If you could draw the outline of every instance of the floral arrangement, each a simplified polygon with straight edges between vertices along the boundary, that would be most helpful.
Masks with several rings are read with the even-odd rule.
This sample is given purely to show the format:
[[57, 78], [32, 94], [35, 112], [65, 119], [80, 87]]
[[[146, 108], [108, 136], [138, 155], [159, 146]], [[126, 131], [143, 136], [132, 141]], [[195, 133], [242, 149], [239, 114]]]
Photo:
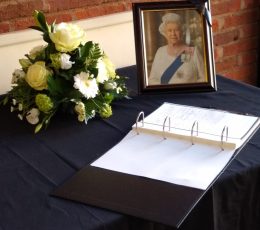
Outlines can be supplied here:
[[18, 111], [18, 116], [21, 120], [26, 119], [30, 124], [35, 125], [35, 133], [48, 126], [52, 118], [58, 110], [69, 111], [75, 114], [80, 122], [86, 122], [97, 114], [102, 118], [106, 118], [112, 115], [111, 103], [114, 99], [123, 97], [127, 95], [127, 90], [125, 84], [125, 78], [121, 77], [116, 74], [114, 66], [98, 44], [91, 41], [85, 41], [85, 32], [78, 26], [74, 24], [64, 23], [48, 25], [42, 12], [34, 11], [34, 18], [37, 25], [30, 28], [43, 32], [43, 40], [48, 44], [33, 48], [24, 58], [19, 60], [21, 68], [14, 71], [12, 79], [12, 88], [7, 94], [3, 101], [3, 104], [11, 103], [11, 112]]

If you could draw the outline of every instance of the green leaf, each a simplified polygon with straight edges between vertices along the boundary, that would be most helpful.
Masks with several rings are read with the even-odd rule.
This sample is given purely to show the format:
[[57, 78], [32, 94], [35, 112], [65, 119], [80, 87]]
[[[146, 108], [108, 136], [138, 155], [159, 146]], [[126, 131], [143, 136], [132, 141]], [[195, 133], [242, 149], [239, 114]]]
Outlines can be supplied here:
[[48, 43], [52, 43], [52, 41], [49, 36], [49, 33], [45, 32], [43, 35], [43, 40]]
[[74, 89], [70, 91], [68, 95], [69, 98], [73, 98], [75, 100], [82, 98], [82, 94], [79, 90], [75, 89]]
[[92, 112], [93, 110], [96, 111], [100, 108], [100, 104], [93, 99], [92, 100], [88, 100], [83, 102], [85, 105], [85, 111], [87, 115], [87, 117], [88, 117], [92, 116]]
[[94, 42], [90, 41], [86, 43], [85, 44], [85, 45], [81, 47], [79, 47], [79, 58], [84, 62], [86, 58], [89, 54], [90, 52], [91, 47], [92, 49], [93, 43]]
[[50, 60], [50, 54], [52, 54], [56, 52], [55, 45], [53, 43], [49, 43], [47, 47], [45, 49], [45, 58], [46, 56], [45, 62], [49, 62]]
[[63, 71], [61, 70], [57, 75], [67, 80], [69, 80], [73, 79], [73, 76], [76, 75], [74, 71], [75, 70], [70, 69], [72, 70]]
[[3, 104], [1, 105], [6, 105], [8, 103], [9, 99], [9, 97], [7, 96], [2, 100], [0, 101], [0, 105]]
[[100, 48], [99, 44], [95, 43], [93, 43], [93, 45], [90, 50], [89, 53], [88, 57], [87, 58], [87, 62], [91, 63], [91, 64], [93, 67], [96, 66], [98, 59], [102, 57], [103, 55], [103, 53]]
[[38, 124], [35, 128], [34, 132], [35, 134], [39, 132], [41, 129], [43, 125], [41, 122], [40, 124]]
[[[87, 66], [85, 71], [87, 72], [88, 70], [92, 73], [90, 74], [93, 74], [96, 78], [98, 74], [98, 69], [96, 68], [89, 67], [88, 69]], [[95, 65], [97, 64], [92, 64]]]
[[70, 90], [71, 90], [71, 86], [70, 82], [69, 82], [64, 79], [60, 78], [50, 77], [48, 80], [48, 87], [50, 94], [54, 96], [54, 97], [58, 97], [58, 98], [62, 97], [66, 97]]
[[11, 91], [8, 92], [10, 98], [14, 98], [19, 102], [23, 104], [25, 107], [25, 104], [28, 108], [32, 106], [35, 102], [35, 96], [38, 92], [29, 86], [27, 82], [23, 79], [22, 78], [19, 82], [19, 85], [13, 87]]
[[45, 18], [44, 14], [40, 11], [37, 11], [36, 16], [36, 18], [39, 24], [44, 31], [46, 32], [50, 31], [48, 29], [48, 25]]
[[87, 67], [91, 68], [95, 68], [97, 64], [98, 59], [103, 56], [103, 53], [100, 48], [98, 44], [94, 43], [91, 41], [88, 42], [81, 46], [77, 49], [76, 60], [77, 58], [76, 62], [81, 64], [85, 63]]
[[54, 31], [55, 24], [56, 20], [51, 24], [51, 33], [55, 32]]
[[40, 32], [44, 32], [44, 30], [39, 26], [30, 26], [29, 28], [40, 31]]

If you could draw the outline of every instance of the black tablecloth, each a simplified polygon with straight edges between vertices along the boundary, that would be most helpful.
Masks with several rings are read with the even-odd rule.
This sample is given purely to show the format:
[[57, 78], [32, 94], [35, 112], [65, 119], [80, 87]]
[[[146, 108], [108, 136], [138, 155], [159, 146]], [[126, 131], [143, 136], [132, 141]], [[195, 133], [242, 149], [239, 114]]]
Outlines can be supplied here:
[[[53, 197], [49, 195], [57, 186], [63, 183], [83, 167], [99, 157], [117, 143], [128, 133], [135, 121], [137, 113], [142, 110], [148, 115], [164, 102], [171, 102], [175, 103], [228, 110], [260, 116], [260, 89], [218, 76], [217, 77], [218, 91], [214, 92], [147, 95], [137, 96], [136, 66], [132, 66], [118, 70], [118, 73], [129, 77], [128, 83], [131, 99], [124, 99], [113, 103], [113, 116], [105, 120], [94, 118], [86, 125], [79, 123], [75, 117], [64, 114], [58, 114], [52, 121], [47, 130], [35, 135], [31, 126], [25, 121], [20, 121], [15, 114], [9, 112], [9, 107], [0, 107], [0, 230], [35, 229], [39, 230], [52, 229], [59, 230], [134, 229], [168, 229], [168, 227], [111, 211]], [[180, 229], [221, 230], [229, 229], [244, 230], [260, 230], [260, 134], [259, 130], [232, 162], [205, 196], [197, 205]]]

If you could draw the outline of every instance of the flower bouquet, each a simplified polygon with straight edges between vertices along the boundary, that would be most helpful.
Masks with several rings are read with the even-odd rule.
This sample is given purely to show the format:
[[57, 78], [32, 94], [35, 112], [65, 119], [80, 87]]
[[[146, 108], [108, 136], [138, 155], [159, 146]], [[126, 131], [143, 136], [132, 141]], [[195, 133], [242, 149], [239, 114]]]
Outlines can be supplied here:
[[78, 26], [74, 24], [64, 23], [48, 25], [42, 12], [35, 11], [34, 16], [37, 25], [30, 28], [43, 32], [43, 40], [48, 44], [33, 48], [24, 58], [19, 60], [21, 68], [14, 71], [12, 81], [12, 88], [7, 94], [3, 101], [3, 104], [11, 103], [11, 111], [18, 111], [18, 116], [21, 120], [26, 119], [30, 124], [35, 125], [35, 133], [48, 126], [52, 117], [55, 115], [58, 110], [73, 112], [77, 117], [78, 121], [87, 123], [88, 120], [98, 114], [101, 118], [106, 118], [112, 115], [111, 103], [114, 99], [126, 96], [127, 92], [125, 84], [125, 78], [121, 77], [116, 74], [114, 66], [98, 44], [91, 41], [85, 41], [85, 32]]

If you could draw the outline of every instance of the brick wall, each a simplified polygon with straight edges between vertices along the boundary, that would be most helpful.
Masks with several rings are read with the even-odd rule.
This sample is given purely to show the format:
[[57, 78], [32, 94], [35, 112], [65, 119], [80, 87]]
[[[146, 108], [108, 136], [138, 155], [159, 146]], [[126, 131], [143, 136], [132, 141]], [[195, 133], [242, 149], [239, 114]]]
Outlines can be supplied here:
[[259, 79], [257, 81], [258, 70], [260, 62], [259, 56], [260, 42], [260, 0], [213, 0], [212, 4], [213, 26], [216, 68], [217, 72], [231, 78], [240, 80], [252, 84], [256, 84]]
[[[211, 4], [213, 19], [214, 47], [215, 47], [215, 63], [217, 73], [228, 77], [234, 79], [240, 80], [244, 82], [256, 85], [259, 80], [257, 77], [259, 71], [260, 29], [260, 0], [211, 0]], [[0, 0], [0, 33], [21, 30], [26, 28], [34, 23], [31, 15], [34, 9], [44, 11], [49, 22], [56, 20], [56, 22], [77, 20], [104, 15], [131, 10], [131, 2], [144, 2], [136, 0], [133, 1], [129, 0], [124, 1], [118, 0]]]

